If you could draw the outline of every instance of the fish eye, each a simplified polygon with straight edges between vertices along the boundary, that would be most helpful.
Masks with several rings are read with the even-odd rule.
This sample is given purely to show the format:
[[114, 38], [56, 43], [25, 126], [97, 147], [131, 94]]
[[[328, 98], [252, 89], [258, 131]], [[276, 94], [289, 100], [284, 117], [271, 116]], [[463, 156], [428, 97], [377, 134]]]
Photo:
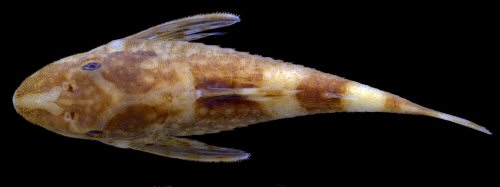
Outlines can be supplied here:
[[93, 138], [101, 138], [105, 137], [105, 133], [103, 131], [97, 130], [91, 130], [87, 132], [86, 131], [85, 135]]
[[95, 70], [101, 67], [101, 64], [97, 62], [90, 62], [88, 63], [83, 66], [82, 67], [83, 70], [90, 71]]

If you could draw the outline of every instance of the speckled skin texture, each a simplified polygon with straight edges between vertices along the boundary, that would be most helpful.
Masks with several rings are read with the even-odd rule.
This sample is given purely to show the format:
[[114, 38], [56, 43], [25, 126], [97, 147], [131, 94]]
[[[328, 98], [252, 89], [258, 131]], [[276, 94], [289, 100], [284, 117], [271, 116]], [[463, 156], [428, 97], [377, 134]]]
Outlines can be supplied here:
[[[64, 58], [48, 65], [26, 79], [16, 91], [13, 101], [17, 112], [31, 122], [47, 129], [66, 136], [94, 140], [124, 148], [131, 148], [169, 157], [200, 161], [234, 161], [248, 158], [249, 154], [236, 150], [211, 146], [195, 141], [172, 137], [179, 136], [198, 135], [223, 131], [271, 120], [318, 113], [339, 112], [389, 112], [428, 115], [452, 121], [461, 119], [455, 118], [446, 119], [441, 113], [419, 106], [397, 96], [330, 74], [273, 59], [227, 49], [195, 43], [184, 41], [175, 37], [161, 40], [150, 39], [152, 35], [146, 31], [135, 35], [150, 37], [145, 39], [134, 37], [116, 40], [88, 52]], [[226, 14], [209, 14], [177, 21], [185, 25], [199, 19], [222, 21], [235, 19], [234, 15]], [[91, 63], [99, 63], [99, 68], [92, 70], [82, 68]], [[465, 121], [454, 121], [476, 129], [480, 128], [471, 122]]]
[[[61, 93], [54, 102], [64, 112], [50, 115], [41, 115], [45, 109], [18, 107], [19, 112], [36, 115], [26, 115], [27, 119], [36, 124], [44, 124], [80, 135], [91, 130], [104, 130], [110, 137], [133, 138], [161, 129], [169, 135], [179, 136], [212, 133], [269, 120], [300, 115], [306, 115], [310, 112], [326, 112], [342, 109], [339, 98], [324, 98], [318, 95], [327, 91], [329, 85], [332, 92], [339, 87], [335, 82], [347, 82], [347, 80], [300, 66], [218, 47], [179, 41], [165, 42], [140, 40], [136, 41], [121, 41], [123, 49], [119, 51], [109, 45], [87, 54], [66, 58], [45, 67], [38, 73], [30, 76], [18, 90], [15, 97], [22, 98], [30, 94], [43, 93], [55, 88], [60, 89]], [[268, 100], [257, 101], [247, 98], [252, 96], [244, 96], [236, 94], [216, 95], [222, 89], [232, 92], [244, 88], [255, 88]], [[89, 72], [79, 68], [90, 62], [99, 62], [103, 65], [97, 70]], [[280, 112], [284, 105], [288, 105], [290, 112], [284, 113]], [[294, 90], [304, 90], [292, 95], [283, 92]], [[282, 104], [279, 99], [294, 100], [294, 102]], [[54, 115], [58, 115], [60, 124], [54, 123]], [[202, 90], [206, 93], [201, 96], [196, 93]], [[319, 105], [311, 106], [315, 103], [324, 103], [325, 106]], [[212, 92], [217, 96], [210, 96]]]

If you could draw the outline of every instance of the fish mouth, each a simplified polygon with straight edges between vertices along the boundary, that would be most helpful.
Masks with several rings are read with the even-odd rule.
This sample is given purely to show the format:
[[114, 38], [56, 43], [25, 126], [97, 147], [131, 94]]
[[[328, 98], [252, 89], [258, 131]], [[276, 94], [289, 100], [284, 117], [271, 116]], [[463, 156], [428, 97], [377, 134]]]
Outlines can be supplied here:
[[12, 102], [15, 110], [16, 110], [17, 113], [19, 113], [19, 108], [17, 102], [17, 97], [19, 88], [16, 88], [16, 89], [12, 98]]

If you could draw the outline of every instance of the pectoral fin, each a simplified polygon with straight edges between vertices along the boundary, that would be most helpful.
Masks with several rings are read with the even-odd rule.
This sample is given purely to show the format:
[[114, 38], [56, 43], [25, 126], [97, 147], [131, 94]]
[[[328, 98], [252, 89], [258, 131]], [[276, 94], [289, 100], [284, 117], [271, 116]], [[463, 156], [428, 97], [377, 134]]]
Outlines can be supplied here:
[[214, 13], [210, 14], [204, 14], [192, 16], [168, 22], [155, 26], [143, 31], [133, 35], [126, 38], [129, 39], [145, 39], [149, 40], [153, 39], [160, 40], [173, 40], [190, 41], [195, 40], [209, 36], [215, 35], [219, 35], [224, 34], [219, 32], [203, 33], [201, 32], [213, 29], [229, 26], [236, 23], [240, 21], [239, 17], [233, 14], [225, 13]]
[[172, 158], [176, 158], [186, 160], [205, 162], [230, 162], [244, 160], [249, 158], [250, 154], [240, 150], [219, 147], [208, 145], [204, 143], [188, 139], [183, 138], [179, 138], [167, 136], [167, 137], [158, 138], [145, 140], [138, 140], [129, 142], [129, 146], [130, 148], [158, 155]]

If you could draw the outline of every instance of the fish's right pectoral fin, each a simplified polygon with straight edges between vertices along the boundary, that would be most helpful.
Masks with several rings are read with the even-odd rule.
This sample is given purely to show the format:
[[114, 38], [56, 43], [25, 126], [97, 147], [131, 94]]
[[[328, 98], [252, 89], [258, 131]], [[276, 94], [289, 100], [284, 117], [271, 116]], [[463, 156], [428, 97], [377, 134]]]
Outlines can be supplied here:
[[208, 145], [204, 143], [189, 139], [172, 137], [168, 136], [168, 137], [157, 138], [153, 140], [149, 139], [147, 140], [143, 140], [131, 141], [128, 146], [133, 149], [142, 151], [166, 157], [175, 158], [186, 160], [205, 162], [232, 162], [237, 161], [244, 160], [249, 158], [250, 154], [243, 151], [229, 148], [218, 147], [214, 146]]

